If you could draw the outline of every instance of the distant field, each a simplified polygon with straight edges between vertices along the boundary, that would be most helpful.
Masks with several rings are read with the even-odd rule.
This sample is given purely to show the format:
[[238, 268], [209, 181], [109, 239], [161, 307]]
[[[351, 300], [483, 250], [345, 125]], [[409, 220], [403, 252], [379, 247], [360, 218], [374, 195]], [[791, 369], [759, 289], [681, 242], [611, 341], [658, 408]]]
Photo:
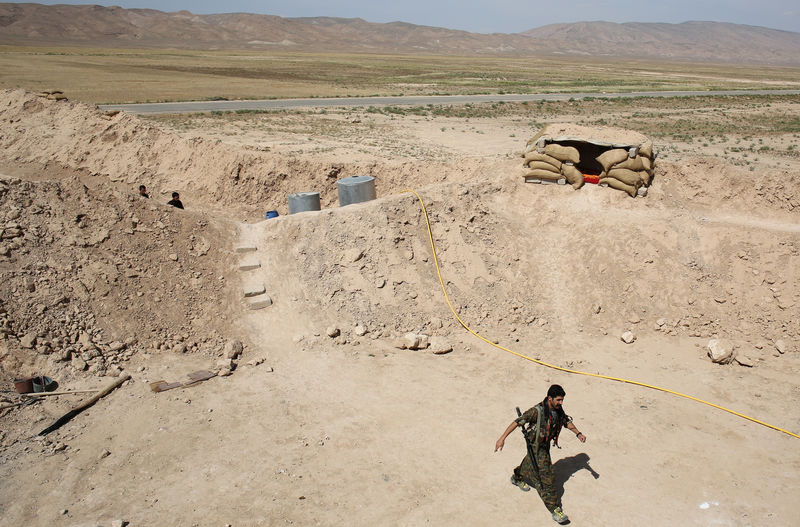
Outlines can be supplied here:
[[445, 162], [459, 157], [516, 155], [528, 139], [549, 122], [570, 122], [587, 126], [613, 126], [641, 132], [655, 140], [661, 159], [672, 160], [697, 155], [717, 157], [731, 164], [755, 170], [763, 166], [796, 170], [800, 161], [800, 95], [716, 96], [701, 97], [592, 99], [552, 101], [450, 105], [345, 107], [265, 110], [149, 115], [142, 118], [191, 137], [200, 136], [296, 155], [335, 153], [350, 155], [357, 151], [365, 156], [404, 158]]
[[222, 99], [252, 99], [381, 95], [404, 95], [522, 93], [589, 91], [623, 92], [649, 90], [797, 89], [800, 85], [800, 68], [740, 66], [665, 62], [661, 63], [568, 58], [562, 60], [527, 57], [472, 57], [348, 54], [234, 52], [227, 51], [139, 50], [73, 48], [31, 48], [0, 46], [0, 88], [23, 88], [34, 91], [51, 88], [62, 89], [69, 98], [95, 103], [155, 102]]

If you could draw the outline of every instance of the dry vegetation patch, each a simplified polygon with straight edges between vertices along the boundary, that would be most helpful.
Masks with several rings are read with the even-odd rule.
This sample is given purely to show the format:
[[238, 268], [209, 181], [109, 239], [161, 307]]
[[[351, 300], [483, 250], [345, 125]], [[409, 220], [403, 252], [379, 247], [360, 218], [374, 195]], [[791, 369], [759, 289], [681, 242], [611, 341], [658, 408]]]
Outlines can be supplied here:
[[800, 166], [800, 96], [723, 96], [660, 98], [601, 98], [513, 103], [499, 102], [481, 104], [367, 107], [362, 109], [334, 108], [307, 110], [262, 110], [183, 115], [164, 115], [144, 117], [185, 135], [199, 135], [294, 155], [326, 153], [330, 154], [357, 153], [365, 158], [390, 156], [423, 160], [444, 160], [456, 155], [466, 156], [511, 157], [523, 148], [523, 141], [551, 122], [568, 122], [588, 126], [613, 126], [637, 131], [657, 141], [661, 159], [676, 160], [689, 156], [709, 156], [753, 170], [763, 166], [793, 170]]
[[23, 88], [34, 91], [54, 87], [64, 90], [69, 97], [87, 102], [106, 103], [228, 99], [259, 99], [305, 97], [339, 97], [373, 95], [415, 95], [568, 92], [622, 92], [648, 90], [698, 90], [795, 88], [800, 85], [800, 72], [797, 68], [677, 63], [645, 63], [611, 59], [601, 62], [596, 59], [562, 58], [361, 54], [112, 49], [72, 48], [34, 48], [2, 46], [0, 50], [0, 88]]

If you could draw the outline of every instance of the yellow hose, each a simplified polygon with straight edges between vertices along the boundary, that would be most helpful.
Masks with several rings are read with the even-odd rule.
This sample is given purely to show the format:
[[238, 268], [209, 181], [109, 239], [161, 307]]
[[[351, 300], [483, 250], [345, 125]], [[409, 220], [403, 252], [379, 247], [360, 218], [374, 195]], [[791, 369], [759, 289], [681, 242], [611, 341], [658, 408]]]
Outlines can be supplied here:
[[746, 415], [698, 398], [664, 388], [632, 380], [570, 369], [552, 365], [506, 348], [485, 338], [470, 328], [459, 316], [452, 304], [444, 284], [432, 234], [431, 226], [424, 202], [419, 194], [414, 189], [407, 189], [401, 193], [413, 193], [417, 198], [424, 214], [431, 248], [439, 282], [446, 301], [456, 320], [471, 334], [490, 345], [516, 356], [543, 366], [568, 373], [593, 377], [640, 386], [667, 393], [688, 399], [710, 406], [799, 439], [800, 435], [795, 434], [786, 430]]

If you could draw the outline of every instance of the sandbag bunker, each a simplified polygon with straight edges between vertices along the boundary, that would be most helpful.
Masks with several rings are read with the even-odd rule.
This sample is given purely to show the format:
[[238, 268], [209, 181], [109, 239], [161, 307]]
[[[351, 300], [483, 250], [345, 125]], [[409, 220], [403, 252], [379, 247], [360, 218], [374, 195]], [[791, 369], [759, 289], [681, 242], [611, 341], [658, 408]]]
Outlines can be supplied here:
[[577, 189], [588, 183], [593, 183], [627, 192], [632, 197], [645, 196], [652, 180], [656, 155], [651, 140], [637, 132], [606, 127], [592, 128], [569, 124], [549, 124], [528, 141], [524, 155], [526, 172], [524, 178], [526, 182], [564, 184], [568, 183]]

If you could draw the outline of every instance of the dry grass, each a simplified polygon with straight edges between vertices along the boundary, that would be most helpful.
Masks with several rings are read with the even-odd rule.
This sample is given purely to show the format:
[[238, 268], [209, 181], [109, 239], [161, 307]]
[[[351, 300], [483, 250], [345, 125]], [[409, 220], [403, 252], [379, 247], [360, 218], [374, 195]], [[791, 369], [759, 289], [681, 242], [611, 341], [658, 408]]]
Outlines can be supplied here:
[[566, 92], [579, 91], [696, 90], [794, 88], [800, 87], [800, 68], [791, 68], [675, 63], [652, 63], [610, 60], [602, 63], [594, 59], [547, 59], [531, 57], [474, 57], [252, 52], [67, 48], [30, 48], [2, 46], [0, 52], [0, 88], [20, 87], [32, 90], [56, 87], [65, 91], [69, 97], [93, 103], [145, 102], [186, 100], [393, 95]]

